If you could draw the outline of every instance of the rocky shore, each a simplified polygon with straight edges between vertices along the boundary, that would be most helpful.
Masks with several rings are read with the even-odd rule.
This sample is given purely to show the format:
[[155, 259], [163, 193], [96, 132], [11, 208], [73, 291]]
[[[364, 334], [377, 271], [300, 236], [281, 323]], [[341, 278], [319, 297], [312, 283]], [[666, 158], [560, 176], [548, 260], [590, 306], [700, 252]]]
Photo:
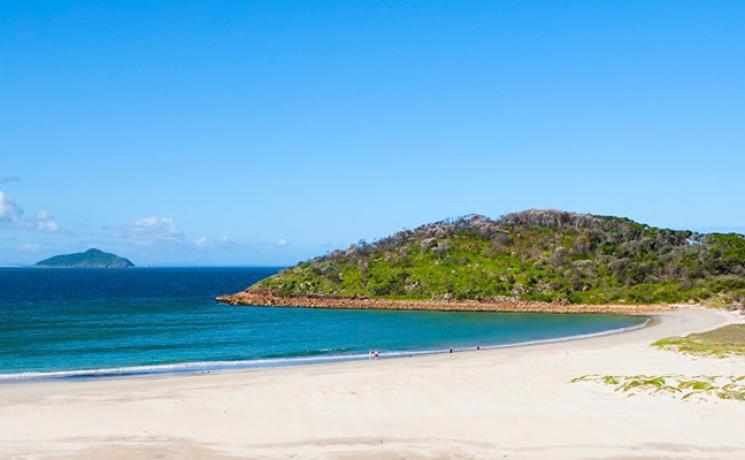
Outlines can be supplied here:
[[270, 292], [249, 289], [235, 294], [218, 296], [216, 301], [236, 306], [297, 307], [337, 309], [419, 310], [438, 311], [487, 312], [585, 313], [648, 314], [676, 310], [676, 306], [664, 304], [654, 305], [626, 305], [622, 304], [606, 305], [572, 304], [521, 301], [517, 300], [483, 301], [431, 300], [403, 300], [371, 298], [354, 298], [295, 296], [291, 297], [279, 296]]

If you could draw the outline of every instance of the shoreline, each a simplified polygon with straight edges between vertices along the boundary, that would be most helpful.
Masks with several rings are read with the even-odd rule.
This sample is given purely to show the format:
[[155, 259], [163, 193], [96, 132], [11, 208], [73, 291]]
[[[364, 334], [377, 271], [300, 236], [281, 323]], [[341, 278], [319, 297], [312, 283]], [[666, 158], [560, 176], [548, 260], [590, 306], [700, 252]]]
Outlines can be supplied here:
[[[196, 361], [176, 363], [143, 365], [92, 369], [76, 369], [49, 371], [33, 371], [8, 374], [0, 374], [0, 388], [9, 385], [19, 385], [59, 381], [95, 381], [101, 379], [122, 379], [198, 375], [278, 368], [316, 365], [370, 360], [370, 355], [362, 353], [349, 354], [309, 356], [286, 358], [260, 358], [247, 360], [225, 361]], [[613, 335], [618, 335], [653, 326], [658, 320], [650, 316], [640, 324], [595, 332], [544, 339], [539, 339], [512, 343], [477, 345], [447, 348], [381, 351], [379, 357], [385, 360], [444, 354], [496, 350], [521, 347], [527, 347], [583, 340]]]
[[729, 375], [742, 373], [743, 360], [704, 358], [655, 349], [649, 343], [663, 337], [701, 332], [744, 320], [723, 310], [684, 308], [652, 316], [657, 322], [631, 331], [596, 337], [489, 350], [415, 356], [404, 359], [365, 360], [188, 375], [161, 375], [142, 378], [50, 381], [5, 386], [0, 401], [0, 457], [49, 459], [200, 458], [215, 460], [242, 458], [282, 459], [289, 458], [364, 460], [375, 458], [500, 458], [576, 460], [581, 459], [739, 459], [745, 457], [745, 441], [741, 436], [742, 401], [680, 401], [664, 394], [628, 396], [601, 385], [568, 383], [574, 378], [587, 374], [612, 375]]
[[678, 310], [679, 306], [668, 304], [571, 304], [513, 300], [483, 301], [467, 300], [463, 301], [451, 300], [413, 300], [335, 297], [294, 296], [290, 297], [276, 295], [270, 292], [249, 289], [235, 294], [216, 296], [215, 301], [235, 306], [286, 307], [367, 310], [407, 310], [465, 312], [574, 313], [592, 313], [642, 315]]

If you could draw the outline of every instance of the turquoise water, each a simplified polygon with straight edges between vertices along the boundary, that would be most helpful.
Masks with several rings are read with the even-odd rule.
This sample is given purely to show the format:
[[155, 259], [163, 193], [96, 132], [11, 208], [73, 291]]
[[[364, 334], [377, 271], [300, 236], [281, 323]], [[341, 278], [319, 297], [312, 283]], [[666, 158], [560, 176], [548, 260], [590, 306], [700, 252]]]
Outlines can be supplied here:
[[366, 358], [369, 350], [378, 349], [384, 357], [413, 353], [505, 345], [596, 333], [639, 325], [645, 318], [610, 315], [570, 315], [326, 310], [291, 308], [230, 307], [213, 301], [215, 295], [237, 291], [277, 270], [272, 268], [159, 268], [155, 269], [99, 270], [0, 269], [0, 382], [36, 378], [85, 378], [277, 365], [345, 359]]

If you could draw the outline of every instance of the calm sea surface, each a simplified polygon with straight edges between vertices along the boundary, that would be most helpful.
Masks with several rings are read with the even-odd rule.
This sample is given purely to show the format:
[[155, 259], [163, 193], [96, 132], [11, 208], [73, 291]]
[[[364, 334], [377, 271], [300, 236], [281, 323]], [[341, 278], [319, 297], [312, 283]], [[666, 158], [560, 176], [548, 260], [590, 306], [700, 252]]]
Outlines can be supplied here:
[[379, 349], [384, 356], [456, 349], [502, 345], [597, 333], [642, 324], [644, 318], [607, 315], [572, 315], [322, 310], [296, 308], [288, 309], [227, 306], [213, 302], [214, 295], [238, 291], [278, 270], [271, 268], [143, 268], [126, 270], [84, 270], [0, 269], [0, 382], [34, 378], [84, 378], [276, 365], [366, 357], [369, 349]]

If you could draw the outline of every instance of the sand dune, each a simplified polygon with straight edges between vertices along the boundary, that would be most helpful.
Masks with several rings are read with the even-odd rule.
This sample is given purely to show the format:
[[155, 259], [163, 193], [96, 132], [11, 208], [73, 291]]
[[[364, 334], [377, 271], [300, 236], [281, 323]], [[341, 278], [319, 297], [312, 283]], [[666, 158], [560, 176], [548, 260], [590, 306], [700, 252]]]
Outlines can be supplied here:
[[47, 382], [3, 386], [0, 390], [0, 458], [182, 458], [319, 458], [357, 459], [376, 458], [620, 459], [745, 459], [745, 439], [742, 435], [745, 403], [719, 400], [683, 401], [664, 395], [627, 396], [602, 385], [568, 383], [572, 378], [587, 374], [745, 374], [745, 359], [696, 358], [651, 348], [649, 343], [659, 338], [707, 330], [740, 319], [721, 311], [688, 308], [675, 312], [658, 314], [654, 326], [621, 334], [574, 341], [486, 351], [221, 373], [208, 375], [153, 377], [75, 382]]

